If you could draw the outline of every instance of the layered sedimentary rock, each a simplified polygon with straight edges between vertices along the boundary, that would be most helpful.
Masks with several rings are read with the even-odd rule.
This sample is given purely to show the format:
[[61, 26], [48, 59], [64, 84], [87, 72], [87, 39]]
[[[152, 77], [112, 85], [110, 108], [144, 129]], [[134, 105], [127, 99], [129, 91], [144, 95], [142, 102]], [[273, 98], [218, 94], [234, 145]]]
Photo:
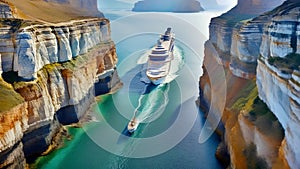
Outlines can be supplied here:
[[53, 24], [35, 21], [26, 21], [19, 19], [6, 19], [2, 21], [0, 40], [0, 50], [3, 73], [2, 75], [3, 79], [12, 84], [5, 83], [0, 77], [0, 138], [0, 167], [9, 167], [24, 168], [25, 164], [34, 160], [37, 156], [46, 151], [51, 144], [56, 144], [54, 139], [60, 132], [63, 124], [69, 124], [78, 122], [81, 117], [87, 112], [96, 95], [110, 92], [116, 89], [120, 83], [115, 67], [117, 60], [115, 45], [110, 38], [110, 30], [109, 21], [104, 18], [87, 18], [85, 19], [75, 20]]
[[291, 168], [296, 168], [300, 165], [299, 152], [296, 148], [299, 145], [297, 144], [300, 140], [300, 134], [299, 130], [300, 126], [300, 119], [299, 121], [300, 113], [300, 106], [299, 79], [299, 71], [295, 70], [292, 74], [288, 75], [282, 72], [278, 69], [274, 67], [263, 61], [259, 61], [257, 71], [257, 85], [259, 90], [259, 94], [260, 98], [266, 102], [266, 103], [278, 118], [282, 125], [285, 130], [285, 136], [286, 142], [284, 146], [285, 152], [284, 150], [285, 156]]
[[13, 13], [11, 8], [8, 4], [1, 2], [0, 3], [0, 18], [14, 18]]
[[134, 5], [133, 11], [142, 11], [147, 12], [151, 11], [160, 12], [198, 12], [203, 10], [203, 8], [201, 6], [200, 2], [199, 2], [195, 0], [163, 0], [165, 1], [157, 0], [144, 0], [136, 3]]
[[300, 166], [300, 153], [296, 149], [300, 140], [300, 77], [300, 54], [300, 36], [299, 31], [300, 29], [298, 16], [300, 15], [300, 2], [287, 2], [278, 9], [276, 15], [272, 16], [272, 21], [265, 28], [261, 50], [262, 58], [258, 61], [257, 76], [257, 83], [260, 98], [265, 101], [270, 108], [279, 119], [285, 130], [285, 137], [286, 141], [285, 146], [285, 156], [291, 168], [296, 168]]
[[[246, 1], [239, 1], [237, 6], [232, 9], [228, 12], [218, 17], [212, 19], [210, 25], [210, 39], [220, 54], [219, 62], [230, 67], [231, 71], [236, 75], [240, 77], [249, 78], [255, 77], [256, 61], [259, 56], [259, 51], [263, 29], [263, 25], [269, 20], [270, 16], [266, 15], [258, 16], [263, 13], [271, 10], [282, 3], [285, 0], [269, 1], [252, 1], [248, 0]], [[256, 18], [253, 20], [251, 19]]]
[[[238, 20], [234, 15], [238, 15], [241, 13], [236, 8], [218, 18], [213, 18], [210, 27], [210, 39], [206, 44], [205, 58], [204, 63], [210, 65], [209, 68], [214, 69], [214, 64], [211, 64], [212, 60], [216, 63], [223, 64], [227, 73], [226, 81], [221, 83], [227, 85], [227, 100], [222, 119], [226, 132], [224, 134], [224, 141], [230, 156], [232, 168], [251, 168], [250, 165], [261, 166], [276, 168], [299, 168], [300, 164], [300, 155], [296, 148], [299, 142], [300, 116], [300, 77], [300, 49], [299, 19], [300, 3], [294, 0], [288, 0], [273, 10], [253, 18], [253, 15], [247, 19], [248, 16]], [[211, 99], [210, 97], [211, 93], [218, 94], [218, 92], [212, 90], [208, 74], [206, 72], [200, 81], [201, 90], [200, 95], [202, 106], [206, 109], [210, 107], [217, 110], [216, 103], [210, 103]], [[251, 80], [242, 79], [237, 77], [249, 78], [256, 77], [256, 84]], [[254, 89], [249, 91], [250, 87]]]
[[[18, 72], [18, 76], [30, 80], [36, 78], [36, 74], [44, 65], [59, 62], [63, 62], [68, 61], [77, 56], [85, 53], [92, 47], [99, 43], [108, 41], [110, 36], [108, 29], [108, 21], [106, 20], [91, 19], [91, 20], [78, 21], [69, 23], [60, 23], [66, 26], [54, 26], [50, 27], [46, 25], [35, 25], [22, 28], [16, 33], [14, 38], [9, 40], [8, 48], [3, 47], [4, 51], [0, 51], [1, 52], [7, 52], [9, 55], [3, 55], [3, 71], [12, 71]], [[11, 34], [8, 30], [7, 37]], [[16, 44], [14, 49], [12, 44]]]
[[[214, 55], [218, 55], [218, 51], [216, 51], [213, 44], [211, 44], [209, 40], [205, 45], [205, 56], [204, 60], [205, 70], [203, 75], [200, 80], [200, 101], [202, 109], [206, 111], [211, 110], [210, 113], [214, 113], [214, 116], [219, 116], [222, 120], [222, 124], [219, 128], [220, 132], [224, 134], [222, 137], [224, 144], [222, 142], [218, 150], [223, 149], [223, 151], [227, 150], [230, 157], [230, 161], [223, 161], [226, 157], [226, 153], [218, 154], [217, 155], [226, 165], [230, 164], [232, 168], [255, 168], [255, 166], [265, 167], [269, 167], [281, 164], [284, 169], [286, 165], [284, 159], [281, 159], [281, 155], [278, 149], [282, 144], [283, 136], [282, 127], [274, 115], [270, 112], [266, 110], [266, 106], [261, 101], [257, 101], [258, 99], [257, 89], [255, 85], [255, 80], [249, 80], [235, 76], [231, 72], [228, 68], [224, 67], [225, 74], [225, 78], [220, 78], [220, 72], [216, 70], [223, 69]], [[212, 100], [212, 94], [217, 98], [221, 97], [219, 90], [226, 90], [226, 103], [225, 107], [218, 107], [221, 104], [214, 102], [218, 100]], [[211, 84], [212, 79], [216, 79], [213, 84]], [[221, 132], [224, 127], [225, 133]], [[258, 106], [260, 109], [256, 110]], [[257, 106], [251, 106], [252, 104]]]

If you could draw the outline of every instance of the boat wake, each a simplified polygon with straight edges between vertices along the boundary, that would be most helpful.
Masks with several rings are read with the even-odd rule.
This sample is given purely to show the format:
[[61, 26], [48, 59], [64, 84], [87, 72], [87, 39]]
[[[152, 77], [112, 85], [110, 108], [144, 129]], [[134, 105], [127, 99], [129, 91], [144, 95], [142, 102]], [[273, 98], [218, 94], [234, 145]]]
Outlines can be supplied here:
[[165, 109], [169, 101], [168, 95], [170, 87], [169, 83], [175, 80], [184, 63], [183, 52], [178, 46], [175, 46], [174, 51], [174, 58], [171, 62], [171, 65], [169, 73], [163, 83], [157, 86], [153, 85], [147, 77], [146, 72], [147, 62], [148, 52], [141, 56], [137, 62], [138, 65], [142, 65], [142, 69], [140, 79], [140, 81], [144, 83], [144, 87], [138, 100], [138, 104], [136, 108], [134, 113], [137, 119], [142, 123], [149, 123], [155, 120], [161, 116]]

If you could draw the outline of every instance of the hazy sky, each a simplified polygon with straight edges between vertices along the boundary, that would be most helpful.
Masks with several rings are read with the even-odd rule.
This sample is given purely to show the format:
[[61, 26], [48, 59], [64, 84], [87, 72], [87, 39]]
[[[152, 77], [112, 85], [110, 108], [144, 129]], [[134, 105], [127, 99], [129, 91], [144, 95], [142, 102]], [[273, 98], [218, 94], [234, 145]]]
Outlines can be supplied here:
[[[215, 0], [219, 5], [227, 5], [236, 4], [237, 0]], [[118, 1], [129, 3], [134, 3], [140, 0], [115, 0]], [[201, 3], [201, 0], [197, 0], [200, 1]], [[212, 1], [214, 0], [212, 0], [210, 0]]]
[[[133, 4], [138, 1], [141, 1], [139, 0], [98, 0], [98, 5], [100, 8], [101, 10], [101, 3], [103, 8], [104, 5], [106, 9], [107, 8], [115, 8], [117, 4], [119, 6], [124, 6], [125, 3], [129, 5], [125, 5], [126, 7], [128, 6], [132, 6], [133, 8]], [[237, 0], [198, 0], [204, 8], [214, 8], [218, 6], [235, 6], [236, 3], [237, 5]], [[120, 2], [122, 3], [117, 3]]]

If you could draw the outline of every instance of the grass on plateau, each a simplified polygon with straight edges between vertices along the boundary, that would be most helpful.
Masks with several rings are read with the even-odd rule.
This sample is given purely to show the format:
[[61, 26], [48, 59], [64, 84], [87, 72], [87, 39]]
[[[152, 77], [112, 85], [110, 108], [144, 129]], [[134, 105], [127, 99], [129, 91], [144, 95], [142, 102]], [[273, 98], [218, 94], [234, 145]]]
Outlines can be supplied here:
[[7, 111], [16, 106], [24, 102], [24, 99], [13, 89], [12, 85], [11, 85], [7, 83], [1, 78], [0, 79], [0, 113], [3, 112]]
[[282, 68], [289, 72], [286, 73], [291, 73], [291, 71], [295, 70], [299, 70], [300, 64], [300, 54], [292, 53], [283, 58], [279, 57], [272, 57], [268, 58], [268, 60], [269, 64], [273, 65], [278, 68]]

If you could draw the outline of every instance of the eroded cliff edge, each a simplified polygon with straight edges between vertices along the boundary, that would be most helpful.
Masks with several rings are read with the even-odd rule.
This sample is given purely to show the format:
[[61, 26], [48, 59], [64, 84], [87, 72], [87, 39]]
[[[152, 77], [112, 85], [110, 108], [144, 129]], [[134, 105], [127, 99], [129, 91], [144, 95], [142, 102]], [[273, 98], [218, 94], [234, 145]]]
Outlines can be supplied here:
[[[296, 148], [300, 136], [299, 129], [300, 122], [299, 119], [299, 100], [300, 96], [299, 83], [299, 69], [300, 63], [299, 46], [299, 11], [300, 3], [294, 0], [287, 0], [282, 4], [279, 2], [268, 9], [250, 15], [243, 10], [236, 10], [245, 5], [245, 1], [240, 1], [237, 7], [225, 14], [217, 18], [212, 19], [210, 27], [210, 40], [206, 43], [204, 65], [211, 72], [216, 69], [216, 65], [220, 65], [224, 68], [226, 75], [225, 79], [220, 79], [219, 89], [225, 86], [227, 90], [227, 95], [226, 106], [224, 111], [217, 107], [218, 104], [210, 103], [211, 99], [211, 92], [218, 95], [218, 91], [213, 91], [210, 82], [210, 78], [206, 72], [200, 80], [200, 100], [202, 108], [208, 110], [209, 106], [218, 111], [213, 112], [218, 116], [222, 116], [222, 124], [220, 124], [221, 133], [223, 134], [223, 143], [221, 143], [217, 151], [217, 156], [225, 163], [233, 168], [254, 168], [263, 166], [265, 168], [298, 168], [300, 165], [299, 153]], [[275, 1], [259, 1], [262, 3], [272, 3]], [[228, 155], [230, 162], [222, 157]], [[222, 132], [222, 128], [226, 129]]]
[[[96, 95], [107, 93], [113, 91], [121, 85], [115, 67], [117, 60], [115, 45], [110, 38], [110, 25], [109, 20], [102, 18], [95, 18], [91, 17], [76, 19], [69, 21], [52, 23], [35, 20], [24, 20], [9, 12], [17, 9], [6, 8], [3, 16], [8, 16], [1, 19], [0, 40], [1, 65], [0, 92], [1, 109], [0, 114], [0, 168], [25, 168], [27, 162], [31, 162], [39, 155], [47, 150], [50, 144], [55, 144], [55, 136], [62, 134], [63, 125], [78, 122], [81, 117], [86, 113], [90, 106], [94, 101]], [[5, 1], [1, 3], [6, 7], [12, 7]]]

